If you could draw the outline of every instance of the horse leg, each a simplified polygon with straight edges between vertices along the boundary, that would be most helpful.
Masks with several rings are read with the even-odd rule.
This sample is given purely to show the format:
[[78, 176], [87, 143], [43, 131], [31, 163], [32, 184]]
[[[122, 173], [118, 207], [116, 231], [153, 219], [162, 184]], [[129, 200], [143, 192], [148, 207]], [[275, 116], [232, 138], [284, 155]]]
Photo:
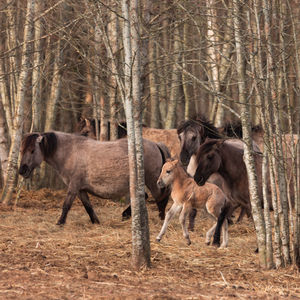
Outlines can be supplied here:
[[182, 205], [178, 205], [174, 203], [173, 204], [167, 213], [162, 227], [159, 234], [158, 235], [156, 239], [159, 242], [164, 234], [165, 234], [166, 230], [168, 225], [171, 220], [176, 214], [178, 212], [182, 209]]
[[90, 202], [87, 192], [83, 191], [79, 191], [78, 196], [85, 208], [89, 216], [91, 221], [93, 224], [95, 223], [99, 224], [100, 223], [98, 218], [94, 211], [94, 210], [91, 203]]
[[214, 234], [216, 226], [217, 226], [217, 223], [216, 223], [207, 231], [206, 236], [205, 243], [208, 245], [210, 245], [210, 242], [213, 234]]
[[189, 223], [188, 230], [193, 231], [194, 231], [195, 218], [196, 218], [197, 213], [197, 209], [192, 209], [189, 215]]
[[169, 195], [168, 195], [161, 200], [157, 202], [156, 202], [159, 212], [159, 216], [161, 220], [164, 220], [165, 218], [165, 209], [168, 203]]
[[57, 223], [57, 225], [61, 225], [65, 224], [66, 218], [69, 211], [76, 196], [76, 192], [74, 192], [68, 191], [67, 196], [63, 204], [62, 213]]
[[187, 241], [187, 244], [190, 245], [191, 243], [188, 231], [186, 224], [186, 222], [187, 216], [191, 214], [192, 208], [184, 204], [181, 213], [180, 212], [179, 220], [181, 224], [183, 232], [183, 235]]
[[225, 218], [224, 223], [222, 227], [222, 234], [223, 240], [221, 245], [220, 248], [226, 248], [228, 245], [228, 220], [226, 219]]

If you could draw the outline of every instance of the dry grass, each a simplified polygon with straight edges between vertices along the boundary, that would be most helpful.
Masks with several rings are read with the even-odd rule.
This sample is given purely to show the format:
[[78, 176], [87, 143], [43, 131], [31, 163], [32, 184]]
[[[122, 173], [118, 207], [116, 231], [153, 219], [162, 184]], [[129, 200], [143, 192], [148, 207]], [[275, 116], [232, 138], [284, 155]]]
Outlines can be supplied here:
[[101, 221], [101, 225], [91, 225], [82, 205], [76, 200], [69, 214], [66, 225], [62, 227], [55, 225], [61, 211], [61, 206], [65, 195], [64, 191], [41, 190], [37, 192], [22, 192], [17, 209], [11, 209], [0, 206], [0, 299], [217, 299], [229, 299], [233, 298], [248, 299], [300, 299], [300, 276], [292, 268], [268, 271], [260, 270], [257, 256], [254, 252], [256, 246], [254, 229], [250, 221], [244, 220], [242, 224], [231, 226], [229, 230], [229, 249], [215, 249], [204, 244], [204, 234], [211, 224], [209, 220], [199, 214], [196, 224], [195, 232], [191, 234], [192, 245], [187, 247], [177, 219], [171, 224], [161, 243], [155, 242], [155, 238], [160, 229], [161, 222], [154, 204], [148, 204], [151, 244], [152, 268], [136, 272], [131, 267], [131, 221], [121, 222], [121, 212], [125, 208], [114, 202], [92, 198], [92, 202]]

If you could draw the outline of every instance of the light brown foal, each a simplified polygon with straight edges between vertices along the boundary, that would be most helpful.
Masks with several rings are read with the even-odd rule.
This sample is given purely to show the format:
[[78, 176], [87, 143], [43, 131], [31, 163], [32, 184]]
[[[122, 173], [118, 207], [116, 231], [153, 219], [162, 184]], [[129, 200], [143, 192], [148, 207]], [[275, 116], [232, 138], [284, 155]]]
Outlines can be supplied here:
[[[183, 234], [189, 246], [191, 243], [186, 223], [186, 220], [193, 208], [198, 209], [206, 209], [209, 215], [215, 221], [219, 220], [207, 231], [205, 243], [209, 245], [213, 234], [218, 231], [218, 241], [215, 243], [215, 236], [213, 243], [219, 246], [220, 240], [220, 227], [222, 227], [222, 233], [223, 239], [221, 247], [224, 248], [228, 246], [228, 228], [227, 213], [230, 207], [230, 204], [222, 190], [214, 184], [208, 183], [199, 187], [192, 177], [189, 176], [183, 168], [178, 160], [172, 160], [166, 162], [163, 166], [160, 176], [157, 182], [159, 187], [169, 187], [171, 190], [171, 196], [174, 202], [167, 214], [160, 232], [156, 239], [160, 241], [165, 232], [170, 221], [177, 213], [180, 213], [179, 220], [182, 226]], [[219, 223], [220, 217], [222, 217], [220, 222]]]

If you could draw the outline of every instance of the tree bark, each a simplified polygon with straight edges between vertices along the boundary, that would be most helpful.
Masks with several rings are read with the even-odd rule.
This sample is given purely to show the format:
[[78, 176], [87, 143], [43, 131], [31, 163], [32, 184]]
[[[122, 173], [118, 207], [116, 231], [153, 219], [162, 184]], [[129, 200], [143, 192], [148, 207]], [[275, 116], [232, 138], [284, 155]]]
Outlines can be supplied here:
[[13, 133], [9, 156], [7, 171], [7, 179], [2, 193], [1, 200], [3, 204], [10, 204], [11, 202], [12, 194], [16, 185], [18, 165], [19, 150], [22, 136], [23, 125], [24, 119], [24, 108], [25, 98], [26, 84], [28, 79], [30, 68], [30, 55], [32, 50], [32, 46], [30, 41], [33, 39], [33, 27], [34, 23], [33, 18], [34, 14], [35, 0], [27, 0], [27, 6], [26, 17], [24, 29], [24, 42], [22, 52], [22, 56], [21, 71], [19, 76], [16, 103]]
[[266, 232], [264, 219], [259, 198], [258, 188], [253, 151], [251, 133], [249, 107], [249, 103], [247, 103], [246, 94], [245, 74], [244, 65], [244, 56], [242, 48], [241, 21], [242, 16], [240, 15], [239, 0], [233, 0], [233, 16], [234, 30], [236, 53], [236, 64], [239, 81], [238, 82], [239, 97], [241, 104], [241, 117], [243, 132], [243, 140], [245, 141], [244, 154], [248, 177], [250, 196], [253, 217], [256, 230], [259, 252], [259, 261], [262, 268], [266, 268]]
[[142, 135], [140, 103], [140, 82], [139, 31], [137, 13], [137, 0], [130, 0], [130, 14], [127, 0], [122, 0], [122, 11], [124, 19], [123, 38], [125, 57], [124, 73], [125, 79], [125, 100], [124, 98], [127, 125], [128, 139], [129, 172], [130, 174], [130, 191], [132, 215], [132, 263], [135, 268], [140, 269], [143, 265], [150, 266], [150, 245], [149, 238], [148, 217], [145, 203], [144, 182], [144, 171], [143, 158]]

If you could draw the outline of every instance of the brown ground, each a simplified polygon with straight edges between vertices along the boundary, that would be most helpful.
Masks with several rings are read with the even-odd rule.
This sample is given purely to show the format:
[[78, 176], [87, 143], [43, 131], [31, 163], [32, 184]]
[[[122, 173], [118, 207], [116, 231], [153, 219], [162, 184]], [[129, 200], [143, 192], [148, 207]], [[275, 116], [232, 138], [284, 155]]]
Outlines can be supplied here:
[[204, 232], [212, 223], [202, 216], [197, 216], [196, 229], [191, 235], [192, 245], [188, 247], [183, 239], [177, 217], [172, 223], [166, 235], [160, 243], [155, 242], [155, 238], [160, 229], [161, 222], [154, 204], [148, 204], [151, 244], [151, 254], [152, 268], [136, 272], [131, 267], [131, 221], [122, 222], [120, 217], [124, 206], [109, 201], [92, 198], [92, 202], [101, 221], [101, 225], [92, 225], [81, 204], [76, 200], [69, 214], [66, 225], [62, 227], [55, 225], [61, 211], [61, 206], [65, 195], [64, 191], [41, 190], [37, 192], [22, 192], [16, 209], [10, 209], [0, 206], [0, 299], [230, 299], [234, 298], [249, 299], [300, 299], [300, 276], [292, 268], [279, 270], [265, 271], [259, 269], [257, 256], [254, 252], [256, 247], [255, 234], [251, 222], [244, 220], [242, 224], [231, 226], [229, 230], [229, 249], [220, 250], [204, 245]]

